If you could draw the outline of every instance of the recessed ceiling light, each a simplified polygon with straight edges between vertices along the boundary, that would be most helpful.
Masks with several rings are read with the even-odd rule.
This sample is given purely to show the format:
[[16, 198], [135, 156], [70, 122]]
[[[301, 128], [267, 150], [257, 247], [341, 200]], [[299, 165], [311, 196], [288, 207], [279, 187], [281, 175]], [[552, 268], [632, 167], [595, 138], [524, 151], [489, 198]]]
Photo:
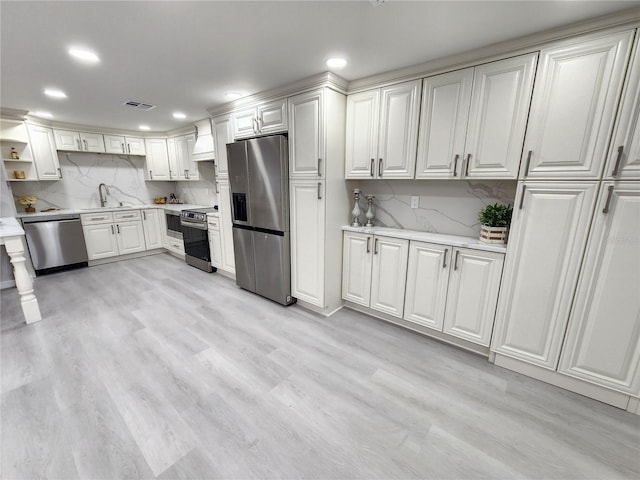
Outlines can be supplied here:
[[55, 89], [45, 89], [44, 94], [50, 97], [57, 98], [66, 98], [67, 96], [63, 91]]
[[173, 115], [174, 118], [179, 119], [185, 119], [186, 117], [187, 116], [183, 113], [179, 112], [174, 112]]
[[332, 68], [337, 68], [335, 69], [343, 68], [347, 65], [347, 61], [345, 58], [339, 57], [332, 57], [334, 58], [329, 58], [326, 62], [327, 67]]
[[225, 98], [229, 100], [234, 100], [239, 98], [243, 95], [241, 93], [237, 92], [230, 91], [225, 93]]
[[78, 59], [88, 63], [96, 63], [100, 61], [99, 57], [93, 52], [89, 50], [84, 49], [75, 47], [69, 49], [68, 53], [72, 56]]
[[50, 112], [42, 111], [36, 111], [38, 112], [33, 112], [32, 115], [35, 116], [43, 118], [52, 118], [53, 116]]
[[139, 129], [142, 130], [149, 131], [150, 129], [150, 127], [146, 125], [139, 125]]

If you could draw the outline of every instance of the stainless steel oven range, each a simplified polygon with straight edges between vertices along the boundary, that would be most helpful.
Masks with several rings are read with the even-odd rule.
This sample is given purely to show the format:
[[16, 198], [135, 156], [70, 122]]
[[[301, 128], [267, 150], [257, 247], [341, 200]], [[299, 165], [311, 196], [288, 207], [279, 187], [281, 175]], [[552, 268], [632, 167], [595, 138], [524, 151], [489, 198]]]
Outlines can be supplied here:
[[207, 217], [207, 213], [217, 211], [217, 207], [210, 207], [206, 208], [181, 210], [180, 221], [183, 237], [186, 263], [207, 272], [213, 272], [217, 269], [211, 265], [211, 254], [209, 246]]

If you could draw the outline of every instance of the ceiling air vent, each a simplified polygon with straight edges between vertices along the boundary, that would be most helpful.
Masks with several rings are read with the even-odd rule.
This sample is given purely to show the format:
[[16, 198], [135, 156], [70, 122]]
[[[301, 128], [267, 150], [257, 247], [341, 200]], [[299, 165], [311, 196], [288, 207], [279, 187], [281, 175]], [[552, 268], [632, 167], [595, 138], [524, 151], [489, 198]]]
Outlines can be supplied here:
[[147, 111], [156, 108], [156, 105], [153, 105], [146, 103], [135, 101], [126, 101], [121, 104], [124, 106], [136, 109], [141, 110]]

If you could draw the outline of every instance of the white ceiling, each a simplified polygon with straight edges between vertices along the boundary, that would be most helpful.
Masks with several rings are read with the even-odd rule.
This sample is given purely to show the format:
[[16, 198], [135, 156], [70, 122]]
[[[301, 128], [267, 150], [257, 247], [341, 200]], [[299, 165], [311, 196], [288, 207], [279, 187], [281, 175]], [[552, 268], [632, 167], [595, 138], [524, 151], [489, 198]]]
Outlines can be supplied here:
[[[335, 73], [349, 80], [420, 63], [513, 38], [626, 9], [640, 7], [640, 1], [389, 1], [376, 5], [365, 1], [247, 1], [71, 2], [49, 1], [40, 2], [2, 1], [0, 5], [1, 74], [0, 107], [52, 113], [57, 121], [135, 130], [143, 122], [156, 131], [172, 130], [209, 115], [205, 109], [225, 102], [224, 92], [235, 89], [249, 95], [325, 71], [325, 59], [338, 53], [349, 58], [349, 66]], [[86, 46], [96, 51], [102, 61], [93, 67], [79, 63], [66, 54], [69, 46]], [[130, 99], [158, 105], [149, 112], [127, 109], [120, 104]], [[55, 101], [42, 95], [46, 87], [56, 87], [65, 91], [69, 98]], [[173, 120], [172, 112], [178, 110], [187, 114], [187, 120]]]

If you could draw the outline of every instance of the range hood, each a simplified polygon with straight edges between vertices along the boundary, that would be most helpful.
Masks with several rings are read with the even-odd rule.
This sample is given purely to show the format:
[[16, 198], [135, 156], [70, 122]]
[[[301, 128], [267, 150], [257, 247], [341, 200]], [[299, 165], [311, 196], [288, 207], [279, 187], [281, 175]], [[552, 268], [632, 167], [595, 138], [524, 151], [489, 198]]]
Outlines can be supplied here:
[[212, 133], [212, 125], [210, 119], [208, 118], [195, 122], [196, 130], [196, 140], [192, 154], [192, 159], [195, 161], [207, 161], [214, 160], [215, 157], [214, 152], [214, 141]]

